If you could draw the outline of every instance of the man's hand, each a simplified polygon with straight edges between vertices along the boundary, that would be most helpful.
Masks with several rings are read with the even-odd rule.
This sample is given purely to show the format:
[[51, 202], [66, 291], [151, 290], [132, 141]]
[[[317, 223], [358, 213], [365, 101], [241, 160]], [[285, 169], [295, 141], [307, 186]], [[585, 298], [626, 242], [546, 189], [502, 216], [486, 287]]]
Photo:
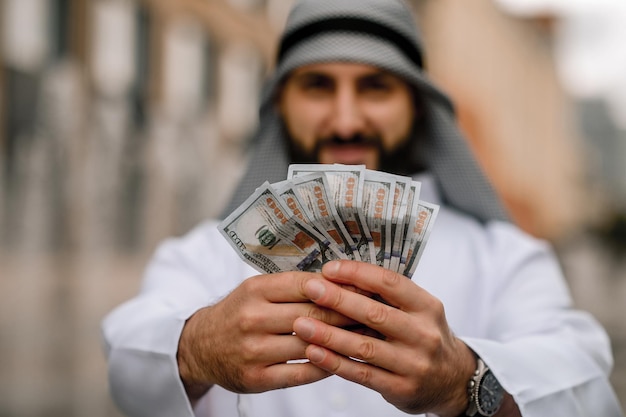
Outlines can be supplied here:
[[[306, 357], [322, 369], [377, 391], [389, 402], [401, 410], [410, 413], [432, 412], [442, 416], [458, 416], [467, 408], [467, 384], [476, 366], [476, 360], [470, 349], [452, 334], [448, 326], [441, 302], [404, 276], [371, 264], [351, 261], [337, 261], [326, 264], [322, 271], [323, 277], [310, 279], [303, 283], [303, 294], [318, 305], [346, 316], [378, 332], [382, 337], [374, 337], [333, 326], [311, 317], [301, 317], [296, 320], [293, 328], [299, 338], [311, 344], [306, 348]], [[389, 305], [353, 291], [347, 290], [341, 286], [350, 285], [381, 296]]]
[[303, 291], [310, 279], [322, 279], [321, 275], [301, 272], [286, 272], [249, 278], [216, 305], [201, 309], [188, 319], [183, 329], [179, 343], [177, 356], [180, 375], [191, 401], [195, 403], [214, 383], [234, 392], [245, 393], [259, 392], [310, 383], [328, 377], [328, 372], [305, 361], [298, 363], [286, 363], [293, 360], [305, 359], [305, 349], [308, 343], [293, 335], [293, 321], [299, 317], [312, 317], [319, 323], [326, 323], [333, 326], [344, 326], [354, 323], [339, 314], [312, 303]]

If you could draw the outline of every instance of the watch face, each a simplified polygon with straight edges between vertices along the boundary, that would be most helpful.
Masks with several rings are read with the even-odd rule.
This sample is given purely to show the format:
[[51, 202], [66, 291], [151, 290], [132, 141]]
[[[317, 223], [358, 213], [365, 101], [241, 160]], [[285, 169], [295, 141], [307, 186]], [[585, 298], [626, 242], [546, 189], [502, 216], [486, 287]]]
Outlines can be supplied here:
[[484, 376], [482, 380], [478, 391], [477, 402], [480, 414], [487, 416], [491, 416], [496, 413], [500, 406], [504, 396], [504, 392], [503, 389], [493, 374], [489, 370]]

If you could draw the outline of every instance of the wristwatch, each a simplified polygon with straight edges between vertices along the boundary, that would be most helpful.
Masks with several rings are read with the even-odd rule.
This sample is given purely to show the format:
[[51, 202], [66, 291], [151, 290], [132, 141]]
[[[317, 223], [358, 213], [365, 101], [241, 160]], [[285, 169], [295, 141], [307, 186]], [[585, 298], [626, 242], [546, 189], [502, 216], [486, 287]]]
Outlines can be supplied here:
[[486, 365], [481, 358], [477, 358], [477, 367], [473, 375], [468, 384], [469, 405], [465, 413], [467, 416], [472, 417], [477, 415], [489, 417], [494, 415], [499, 409], [504, 398], [504, 390], [497, 379]]

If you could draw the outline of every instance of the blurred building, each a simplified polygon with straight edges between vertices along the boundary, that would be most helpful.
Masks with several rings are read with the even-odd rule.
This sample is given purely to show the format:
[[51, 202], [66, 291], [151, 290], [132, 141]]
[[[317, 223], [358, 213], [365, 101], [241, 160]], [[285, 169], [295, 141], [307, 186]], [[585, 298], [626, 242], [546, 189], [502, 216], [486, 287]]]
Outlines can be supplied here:
[[626, 248], [626, 169], [623, 162], [626, 151], [626, 66], [626, 51], [623, 47], [626, 36], [626, 3], [621, 0], [602, 0], [591, 2], [584, 0], [497, 0], [504, 10], [523, 19], [543, 21], [550, 36], [552, 53], [559, 80], [575, 107], [573, 125], [581, 132], [591, 189], [587, 199], [598, 200], [603, 208], [595, 213], [595, 222], [615, 244]]
[[[21, 211], [25, 181], [36, 181], [28, 172], [33, 153], [47, 154], [42, 176], [59, 184], [60, 190], [50, 190], [52, 203], [46, 205], [46, 212], [52, 210], [69, 234], [50, 233], [49, 239], [83, 243], [88, 237], [80, 236], [82, 227], [73, 225], [78, 217], [91, 225], [90, 215], [116, 217], [123, 229], [115, 231], [106, 226], [100, 235], [137, 233], [142, 220], [128, 215], [129, 211], [137, 217], [140, 205], [152, 207], [158, 234], [184, 231], [199, 219], [215, 214], [236, 181], [247, 136], [255, 125], [260, 84], [273, 51], [276, 28], [272, 23], [289, 2], [231, 1], [32, 0], [2, 0], [2, 52], [1, 64], [2, 106], [0, 112], [0, 149], [7, 194], [3, 206], [5, 228], [19, 227], [6, 219]], [[72, 193], [73, 187], [81, 187], [78, 195], [86, 197], [85, 201], [58, 201], [58, 191]], [[79, 185], [74, 178], [75, 174], [85, 177]], [[108, 236], [109, 239], [129, 239], [129, 236]], [[72, 222], [65, 221], [72, 213], [77, 215]], [[218, 180], [212, 172], [225, 173]]]
[[556, 241], [564, 238], [589, 221], [591, 207], [581, 206], [587, 186], [579, 133], [571, 123], [573, 116], [571, 105], [557, 77], [553, 60], [550, 36], [535, 19], [518, 19], [506, 14], [491, 1], [468, 2], [443, 1], [419, 1], [427, 54], [427, 64], [434, 79], [448, 91], [456, 105], [459, 122], [475, 152], [515, 221], [524, 229], [534, 235]]
[[273, 42], [289, 1], [121, 0], [0, 0], [0, 331], [0, 416], [118, 416], [108, 396], [104, 361], [98, 326], [104, 314], [135, 292], [147, 259], [160, 239], [183, 233], [204, 218], [217, 215], [241, 173], [250, 132], [255, 128], [260, 86], [273, 53]]

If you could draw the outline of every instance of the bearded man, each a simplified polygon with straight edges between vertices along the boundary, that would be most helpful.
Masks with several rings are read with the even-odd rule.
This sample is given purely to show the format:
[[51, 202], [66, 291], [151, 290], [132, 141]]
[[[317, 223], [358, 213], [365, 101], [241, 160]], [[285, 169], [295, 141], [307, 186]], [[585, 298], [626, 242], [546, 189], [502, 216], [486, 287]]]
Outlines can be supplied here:
[[[608, 379], [612, 364], [609, 340], [601, 327], [586, 313], [574, 310], [557, 260], [546, 243], [527, 236], [507, 220], [507, 216], [455, 124], [453, 108], [447, 97], [430, 82], [424, 70], [420, 38], [409, 8], [399, 0], [303, 0], [294, 7], [281, 40], [275, 72], [264, 91], [254, 155], [226, 213], [238, 206], [263, 181], [284, 180], [289, 162], [365, 164], [368, 168], [412, 176], [421, 182], [422, 197], [441, 206], [428, 246], [412, 279], [369, 263], [344, 260], [327, 262], [320, 273], [288, 272], [261, 275], [242, 261], [218, 232], [217, 221], [206, 221], [184, 237], [163, 243], [148, 268], [140, 294], [114, 310], [103, 322], [112, 397], [128, 416], [401, 416], [409, 414], [435, 414], [443, 417], [470, 416], [618, 416], [622, 414]], [[351, 330], [348, 324], [359, 323], [376, 334]]]

